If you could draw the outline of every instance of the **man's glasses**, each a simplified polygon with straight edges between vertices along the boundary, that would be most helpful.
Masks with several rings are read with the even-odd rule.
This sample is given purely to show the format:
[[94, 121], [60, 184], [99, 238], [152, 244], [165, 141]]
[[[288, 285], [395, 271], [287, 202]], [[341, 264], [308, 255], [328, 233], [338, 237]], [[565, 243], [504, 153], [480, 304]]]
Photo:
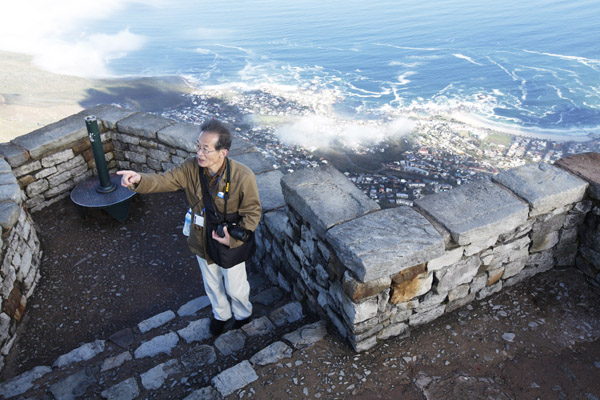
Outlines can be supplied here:
[[196, 147], [197, 153], [205, 155], [211, 154], [210, 153], [218, 151], [219, 150], [212, 150], [202, 149], [198, 147]]

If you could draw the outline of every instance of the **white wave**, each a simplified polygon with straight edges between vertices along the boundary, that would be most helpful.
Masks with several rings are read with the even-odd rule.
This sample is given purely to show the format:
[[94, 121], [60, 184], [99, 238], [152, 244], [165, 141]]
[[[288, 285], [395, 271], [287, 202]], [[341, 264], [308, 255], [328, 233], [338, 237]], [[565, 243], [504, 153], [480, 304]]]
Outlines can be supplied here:
[[392, 61], [388, 63], [388, 66], [399, 66], [409, 68], [413, 68], [424, 65], [424, 63], [422, 62], [415, 62], [409, 63], [397, 61]]
[[397, 80], [400, 85], [405, 85], [411, 82], [412, 81], [406, 78], [408, 77], [416, 74], [417, 73], [413, 71], [408, 71], [398, 76]]
[[416, 47], [400, 46], [390, 44], [380, 43], [375, 43], [375, 45], [380, 46], [388, 47], [406, 50], [426, 51], [438, 51], [441, 49], [437, 48], [420, 48]]
[[592, 59], [579, 56], [573, 56], [550, 53], [533, 51], [523, 49], [523, 51], [528, 53], [542, 55], [572, 61], [576, 61], [582, 64], [595, 70], [600, 66], [600, 60], [596, 59]]
[[463, 59], [471, 63], [479, 66], [483, 66], [483, 64], [481, 64], [475, 61], [470, 57], [459, 53], [454, 53], [453, 56], [460, 59]]
[[497, 66], [501, 69], [515, 81], [519, 80], [520, 78], [513, 72], [507, 71], [509, 70], [502, 65], [491, 58], [492, 57], [487, 56], [487, 59], [492, 63]]
[[201, 48], [197, 48], [193, 50], [195, 51], [193, 52], [205, 55], [211, 54], [215, 54], [212, 50]]
[[253, 54], [253, 51], [251, 50], [245, 49], [241, 47], [228, 45], [216, 43], [214, 45], [219, 47], [226, 48], [234, 49], [247, 54]]
[[378, 98], [391, 93], [391, 89], [389, 88], [382, 88], [383, 90], [378, 92], [376, 91], [371, 91], [359, 88], [355, 86], [351, 83], [347, 83], [348, 87], [349, 87], [356, 92], [359, 92], [363, 94], [353, 93], [354, 96], [361, 97], [365, 97]]

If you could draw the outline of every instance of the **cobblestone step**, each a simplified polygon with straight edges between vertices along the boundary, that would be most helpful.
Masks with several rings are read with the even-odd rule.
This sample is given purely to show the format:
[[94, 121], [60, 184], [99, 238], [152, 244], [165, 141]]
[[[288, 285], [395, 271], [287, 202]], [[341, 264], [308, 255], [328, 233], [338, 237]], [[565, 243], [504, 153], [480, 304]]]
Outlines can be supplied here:
[[167, 310], [110, 336], [81, 346], [58, 357], [52, 366], [38, 366], [0, 385], [0, 397], [8, 399], [57, 399], [98, 398], [123, 400], [141, 398], [168, 399], [217, 399], [231, 394], [258, 379], [256, 369], [291, 357], [294, 351], [310, 346], [323, 338], [326, 333], [325, 324], [306, 312], [300, 303], [287, 301], [280, 290], [274, 287], [262, 287], [252, 299], [255, 306], [252, 320], [239, 329], [230, 329], [216, 338], [209, 332], [210, 306], [205, 296], [194, 299], [175, 310]]

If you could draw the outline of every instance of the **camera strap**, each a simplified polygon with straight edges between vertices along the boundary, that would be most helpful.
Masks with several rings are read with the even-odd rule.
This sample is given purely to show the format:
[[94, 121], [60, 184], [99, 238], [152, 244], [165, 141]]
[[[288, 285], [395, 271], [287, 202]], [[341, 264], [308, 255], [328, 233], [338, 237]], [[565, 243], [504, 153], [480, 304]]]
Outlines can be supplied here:
[[[208, 186], [206, 178], [204, 174], [203, 168], [200, 168], [200, 179], [201, 183], [202, 195], [206, 213], [211, 213], [220, 223], [224, 222], [219, 217], [216, 206], [208, 189]], [[231, 169], [229, 160], [226, 156], [225, 160], [226, 164], [226, 183], [224, 195], [224, 213], [223, 211], [224, 219], [227, 214], [227, 202], [229, 197], [230, 181]]]

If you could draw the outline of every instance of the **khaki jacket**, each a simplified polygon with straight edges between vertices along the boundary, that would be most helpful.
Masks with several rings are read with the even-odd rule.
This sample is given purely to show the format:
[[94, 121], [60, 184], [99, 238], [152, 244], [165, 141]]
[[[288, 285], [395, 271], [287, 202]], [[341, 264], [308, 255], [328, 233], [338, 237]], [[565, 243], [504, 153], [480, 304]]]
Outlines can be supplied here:
[[[200, 168], [195, 157], [190, 157], [180, 165], [166, 172], [159, 174], [140, 173], [142, 178], [134, 190], [139, 193], [151, 193], [175, 191], [181, 189], [185, 191], [189, 205], [196, 215], [201, 215], [204, 207], [200, 177]], [[261, 217], [261, 205], [255, 177], [252, 171], [246, 166], [229, 158], [231, 170], [229, 197], [227, 204], [227, 214], [238, 212], [242, 219], [239, 225], [245, 229], [255, 231]], [[212, 263], [205, 251], [206, 245], [206, 236], [204, 229], [194, 224], [192, 220], [188, 244], [192, 252]], [[227, 170], [225, 170], [212, 195], [215, 204], [219, 212], [224, 213], [224, 198], [219, 198], [217, 194], [225, 191]], [[243, 243], [231, 237], [230, 247], [235, 248]], [[182, 209], [182, 218], [186, 211]], [[209, 235], [209, 240], [213, 240]]]

